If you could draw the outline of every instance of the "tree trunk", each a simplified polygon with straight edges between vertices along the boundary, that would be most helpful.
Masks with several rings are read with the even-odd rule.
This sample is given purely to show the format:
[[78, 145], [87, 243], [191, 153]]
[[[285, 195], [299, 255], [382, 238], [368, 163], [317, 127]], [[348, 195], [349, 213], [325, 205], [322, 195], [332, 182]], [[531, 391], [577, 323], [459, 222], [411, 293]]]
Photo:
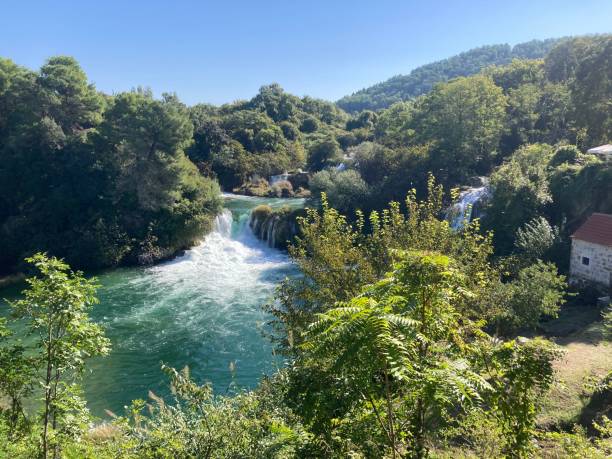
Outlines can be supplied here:
[[47, 345], [47, 363], [45, 382], [45, 403], [43, 423], [42, 448], [42, 455], [43, 459], [47, 459], [48, 455], [48, 428], [50, 412], [51, 396], [52, 363], [51, 358], [51, 329], [49, 332], [49, 341]]
[[392, 407], [390, 390], [389, 385], [389, 381], [387, 369], [387, 364], [385, 361], [385, 371], [384, 375], [385, 387], [385, 393], [387, 409], [387, 413], [389, 428], [388, 430], [389, 434], [389, 439], [391, 443], [392, 449], [392, 458], [395, 459], [396, 457], [396, 450], [397, 444], [395, 436], [394, 420]]

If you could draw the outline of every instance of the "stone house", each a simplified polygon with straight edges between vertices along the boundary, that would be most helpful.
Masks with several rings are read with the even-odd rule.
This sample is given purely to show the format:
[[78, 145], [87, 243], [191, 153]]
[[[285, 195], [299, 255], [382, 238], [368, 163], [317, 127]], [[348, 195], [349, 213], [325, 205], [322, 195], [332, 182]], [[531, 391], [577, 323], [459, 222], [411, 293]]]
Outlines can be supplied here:
[[581, 227], [577, 229], [571, 237], [572, 241], [570, 264], [570, 282], [577, 284], [589, 283], [609, 291], [612, 287], [612, 215], [599, 213], [593, 213]]

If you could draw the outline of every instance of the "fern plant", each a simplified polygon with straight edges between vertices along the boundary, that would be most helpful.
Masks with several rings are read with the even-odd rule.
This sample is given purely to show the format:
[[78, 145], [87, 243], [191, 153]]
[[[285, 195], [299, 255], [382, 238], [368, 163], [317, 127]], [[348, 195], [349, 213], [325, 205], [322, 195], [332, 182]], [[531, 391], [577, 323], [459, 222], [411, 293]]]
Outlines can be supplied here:
[[488, 383], [472, 368], [470, 356], [477, 349], [470, 343], [484, 335], [477, 325], [464, 318], [455, 306], [472, 293], [463, 287], [465, 282], [451, 258], [432, 252], [398, 252], [399, 261], [394, 265], [394, 270], [379, 282], [367, 288], [364, 293], [317, 316], [317, 320], [310, 326], [303, 346], [304, 358], [328, 362], [339, 377], [349, 379], [351, 386], [359, 388], [362, 403], [373, 412], [382, 430], [392, 457], [426, 457], [428, 453], [427, 440], [432, 428], [431, 419], [449, 419], [450, 410], [479, 403], [481, 392], [489, 388]]

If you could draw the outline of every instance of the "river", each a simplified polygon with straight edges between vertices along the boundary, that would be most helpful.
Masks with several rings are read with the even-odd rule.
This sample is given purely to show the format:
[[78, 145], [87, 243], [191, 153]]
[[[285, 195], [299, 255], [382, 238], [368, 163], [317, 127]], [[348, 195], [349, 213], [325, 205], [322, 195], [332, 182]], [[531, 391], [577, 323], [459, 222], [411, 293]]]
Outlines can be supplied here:
[[[179, 368], [188, 365], [195, 380], [199, 382], [210, 381], [218, 393], [225, 393], [232, 383], [232, 388], [250, 388], [255, 386], [263, 374], [269, 374], [283, 362], [273, 356], [271, 345], [262, 334], [269, 319], [260, 307], [272, 297], [276, 285], [284, 278], [296, 274], [296, 269], [285, 254], [256, 239], [248, 227], [249, 212], [256, 206], [264, 203], [274, 207], [286, 205], [297, 207], [304, 205], [302, 200], [246, 197], [227, 194], [224, 210], [216, 219], [214, 231], [207, 235], [200, 244], [174, 260], [153, 267], [113, 269], [97, 276], [101, 287], [98, 292], [100, 303], [94, 306], [91, 317], [103, 326], [112, 343], [112, 352], [108, 357], [90, 360], [84, 382], [85, 397], [94, 416], [104, 416], [105, 408], [122, 415], [124, 405], [137, 398], [146, 399], [149, 389], [161, 396], [169, 395], [166, 379], [160, 370], [161, 362]], [[0, 293], [0, 298], [13, 295], [15, 288]]]

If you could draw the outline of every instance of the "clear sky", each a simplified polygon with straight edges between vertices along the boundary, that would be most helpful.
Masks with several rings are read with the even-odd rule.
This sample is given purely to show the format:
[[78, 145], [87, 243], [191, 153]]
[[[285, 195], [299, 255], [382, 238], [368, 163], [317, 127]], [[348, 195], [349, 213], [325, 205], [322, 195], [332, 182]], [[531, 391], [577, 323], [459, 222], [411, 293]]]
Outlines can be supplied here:
[[38, 68], [49, 56], [61, 54], [75, 56], [99, 90], [111, 93], [142, 86], [149, 87], [156, 93], [175, 92], [187, 103], [207, 102], [216, 104], [252, 97], [261, 85], [276, 82], [292, 93], [319, 97], [332, 100], [400, 73], [407, 73], [414, 67], [485, 44], [507, 43], [514, 44], [532, 39], [591, 33], [612, 32], [612, 0], [434, 0], [426, 1], [404, 0], [337, 1], [331, 0], [170, 1], [146, 0], [79, 0], [5, 0], [0, 15], [0, 55], [31, 68]]

